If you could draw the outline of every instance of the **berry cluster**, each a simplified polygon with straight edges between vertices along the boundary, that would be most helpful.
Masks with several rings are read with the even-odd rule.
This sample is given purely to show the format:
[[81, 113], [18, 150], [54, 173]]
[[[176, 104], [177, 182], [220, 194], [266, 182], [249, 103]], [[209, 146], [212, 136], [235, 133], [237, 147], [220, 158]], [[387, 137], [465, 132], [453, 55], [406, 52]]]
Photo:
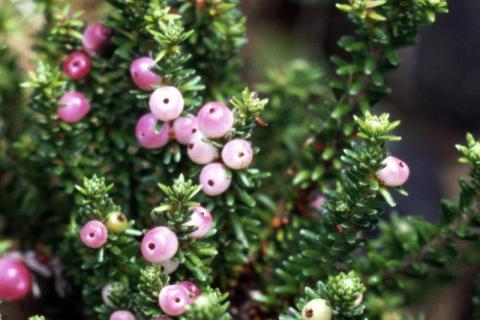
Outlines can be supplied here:
[[[205, 165], [200, 174], [200, 184], [204, 193], [210, 196], [216, 196], [221, 194], [229, 188], [231, 183], [231, 174], [227, 168], [234, 170], [241, 170], [247, 168], [253, 160], [253, 151], [249, 141], [237, 138], [226, 141], [220, 153], [212, 139], [226, 139], [234, 124], [234, 114], [227, 106], [219, 102], [209, 102], [202, 106], [196, 116], [189, 114], [181, 117], [184, 107], [184, 101], [182, 93], [176, 88], [171, 86], [166, 86], [155, 89], [149, 99], [150, 112], [142, 116], [136, 124], [136, 135], [138, 143], [145, 148], [154, 149], [163, 147], [171, 140], [175, 140], [179, 143], [187, 146], [187, 154], [191, 161], [199, 165]], [[143, 89], [158, 83], [161, 78], [153, 74], [146, 65], [150, 66], [155, 62], [144, 57], [136, 60], [132, 63], [131, 70], [132, 78], [139, 88]]]
[[[106, 27], [100, 23], [96, 23], [86, 28], [82, 41], [83, 47], [83, 51], [75, 51], [71, 53], [64, 59], [62, 67], [63, 72], [69, 79], [76, 80], [82, 80], [90, 73], [92, 65], [90, 57], [94, 57], [103, 52], [107, 45], [109, 40], [113, 33], [111, 29]], [[60, 97], [59, 104], [63, 107], [57, 108], [57, 114], [58, 118], [67, 123], [76, 123], [82, 120], [89, 112], [91, 108], [90, 102], [82, 93], [75, 91], [71, 91]]]
[[[179, 262], [174, 258], [179, 248], [179, 240], [176, 234], [170, 228], [163, 226], [157, 226], [145, 233], [140, 245], [140, 250], [145, 260], [154, 265], [161, 266], [163, 274], [169, 274], [175, 271], [179, 267]], [[98, 249], [105, 245], [108, 239], [108, 235], [109, 231], [117, 234], [124, 232], [129, 226], [127, 219], [121, 212], [115, 211], [108, 214], [104, 222], [97, 220], [91, 220], [84, 225], [80, 232], [80, 238], [85, 246], [94, 249]], [[179, 283], [163, 287], [158, 296], [158, 303], [162, 311], [166, 314], [172, 316], [183, 314], [188, 306], [200, 295], [201, 291], [199, 287], [194, 283], [190, 281], [181, 281]], [[205, 237], [211, 229], [213, 224], [213, 219], [211, 214], [208, 210], [201, 206], [193, 206], [189, 208], [191, 212], [190, 219], [183, 225], [193, 230], [187, 235], [194, 239], [199, 239]], [[111, 315], [110, 320], [136, 319], [130, 311], [124, 310], [118, 310]], [[102, 299], [106, 305], [112, 305], [109, 298], [109, 295], [112, 289], [112, 285], [106, 285], [102, 291]]]

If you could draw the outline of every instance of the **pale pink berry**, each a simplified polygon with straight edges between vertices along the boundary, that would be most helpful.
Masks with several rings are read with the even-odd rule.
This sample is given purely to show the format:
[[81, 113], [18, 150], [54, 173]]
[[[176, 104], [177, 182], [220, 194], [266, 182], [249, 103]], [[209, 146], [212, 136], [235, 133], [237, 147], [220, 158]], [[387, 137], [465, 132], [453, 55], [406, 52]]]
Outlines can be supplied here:
[[327, 199], [324, 195], [316, 195], [310, 202], [310, 206], [314, 209], [318, 211], [322, 211], [325, 203]]
[[149, 106], [151, 111], [155, 116], [158, 119], [165, 122], [171, 121], [179, 117], [183, 110], [184, 106], [184, 100], [181, 92], [176, 88], [171, 86], [167, 86], [156, 89], [151, 95], [149, 101]]
[[187, 148], [187, 152], [189, 157], [194, 163], [202, 165], [207, 164], [215, 160], [219, 157], [219, 153], [216, 147], [212, 144], [208, 142], [206, 137], [199, 130], [192, 138], [188, 144]]
[[82, 42], [84, 50], [92, 56], [99, 54], [105, 47], [111, 37], [113, 33], [113, 29], [109, 28], [98, 22], [87, 27], [84, 32]]
[[177, 270], [180, 264], [180, 263], [178, 260], [174, 259], [169, 259], [165, 261], [158, 263], [158, 267], [159, 265], [161, 269], [161, 273], [166, 274], [170, 274]]
[[133, 80], [137, 87], [145, 91], [150, 91], [154, 89], [153, 86], [157, 85], [161, 82], [162, 78], [152, 70], [153, 66], [155, 65], [155, 61], [149, 57], [141, 57], [134, 60], [130, 67], [130, 74]]
[[232, 111], [226, 106], [219, 102], [210, 102], [202, 106], [197, 115], [197, 119], [199, 128], [207, 137], [212, 138], [220, 138], [226, 135], [230, 130], [233, 126], [234, 121], [234, 117]]
[[105, 225], [101, 222], [97, 220], [91, 220], [83, 226], [80, 232], [80, 236], [81, 240], [85, 246], [96, 249], [101, 247], [107, 242], [108, 236], [108, 231]]
[[230, 186], [231, 182], [231, 174], [222, 163], [210, 163], [204, 167], [201, 171], [200, 176], [200, 184], [204, 193], [210, 196], [216, 196], [221, 194], [227, 190]]
[[189, 221], [184, 224], [187, 226], [193, 226], [197, 229], [188, 235], [195, 238], [203, 238], [209, 232], [212, 227], [213, 220], [211, 214], [208, 210], [201, 206], [195, 206], [191, 208], [192, 214]]
[[91, 69], [91, 62], [89, 57], [84, 53], [80, 51], [76, 51], [68, 55], [64, 60], [62, 68], [64, 73], [71, 79], [78, 80], [82, 79], [87, 76]]
[[84, 95], [80, 93], [75, 91], [71, 91], [62, 96], [58, 103], [64, 107], [58, 108], [56, 112], [59, 119], [65, 122], [70, 123], [75, 123], [83, 119], [87, 115], [91, 108], [90, 103]]
[[161, 290], [159, 295], [158, 302], [160, 307], [164, 313], [170, 316], [175, 316], [180, 315], [184, 313], [191, 300], [188, 296], [188, 292], [178, 285], [170, 285], [165, 287]]
[[136, 319], [134, 315], [129, 311], [125, 310], [118, 310], [111, 314], [110, 319], [111, 320], [134, 320]]
[[199, 131], [196, 117], [190, 114], [185, 117], [180, 117], [175, 120], [173, 124], [173, 130], [177, 141], [182, 144], [187, 145], [195, 134]]
[[137, 123], [136, 128], [136, 137], [139, 144], [145, 148], [150, 149], [160, 148], [166, 145], [169, 141], [169, 133], [170, 127], [168, 123], [163, 123], [159, 130], [157, 124], [159, 121], [155, 118], [153, 114], [149, 113], [142, 116]]
[[384, 167], [378, 171], [377, 170], [376, 176], [380, 183], [386, 186], [391, 187], [397, 187], [401, 186], [408, 180], [410, 172], [409, 168], [407, 164], [401, 160], [392, 156], [390, 156], [383, 160], [382, 164]]
[[194, 282], [190, 281], [186, 280], [188, 281], [182, 281], [177, 284], [186, 291], [190, 299], [193, 300], [201, 295], [201, 290]]
[[230, 168], [236, 170], [240, 170], [248, 167], [251, 163], [253, 159], [253, 153], [250, 142], [246, 140], [242, 139], [235, 139], [230, 141], [226, 144], [222, 150], [222, 159], [225, 165]]
[[12, 302], [20, 300], [26, 297], [31, 292], [32, 286], [32, 280], [31, 273], [21, 261], [11, 258], [6, 257], [0, 259], [0, 300], [7, 302]]
[[142, 241], [141, 245], [141, 249], [143, 257], [148, 261], [152, 263], [160, 263], [168, 260], [175, 256], [178, 249], [179, 244], [178, 239], [175, 233], [166, 227], [161, 226], [152, 229], [147, 232]]

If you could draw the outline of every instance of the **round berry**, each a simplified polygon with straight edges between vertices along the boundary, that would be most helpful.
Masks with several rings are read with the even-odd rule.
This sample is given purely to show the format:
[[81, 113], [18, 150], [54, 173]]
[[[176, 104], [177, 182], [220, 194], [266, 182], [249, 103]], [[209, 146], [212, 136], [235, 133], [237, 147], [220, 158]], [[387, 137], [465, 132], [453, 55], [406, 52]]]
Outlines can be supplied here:
[[21, 261], [11, 258], [6, 257], [0, 259], [0, 300], [8, 302], [12, 302], [20, 300], [26, 297], [31, 292], [32, 286], [32, 280], [31, 273]]
[[151, 95], [149, 101], [149, 106], [151, 111], [157, 119], [166, 122], [171, 121], [179, 117], [183, 110], [184, 106], [184, 101], [183, 97], [181, 93], [177, 88], [171, 86], [167, 86], [156, 89]]
[[103, 303], [108, 306], [113, 306], [113, 304], [109, 297], [112, 291], [113, 287], [112, 283], [107, 283], [102, 289], [101, 294]]
[[164, 123], [161, 127], [159, 131], [157, 131], [157, 126], [158, 120], [153, 114], [149, 113], [142, 116], [137, 123], [136, 128], [136, 137], [139, 144], [145, 148], [150, 149], [160, 148], [166, 145], [169, 141], [169, 133], [170, 127], [168, 123]]
[[253, 153], [250, 142], [243, 139], [235, 139], [230, 141], [226, 144], [222, 150], [222, 159], [226, 166], [232, 169], [236, 170], [240, 170], [248, 167], [251, 163], [253, 159]]
[[83, 34], [82, 45], [83, 43], [83, 49], [92, 56], [99, 54], [104, 48], [107, 43], [113, 34], [113, 30], [109, 28], [98, 22], [91, 25], [86, 28]]
[[207, 164], [217, 159], [219, 155], [217, 148], [212, 144], [207, 141], [205, 136], [201, 132], [197, 132], [192, 138], [188, 144], [187, 148], [187, 152], [189, 157], [194, 163], [202, 165]]
[[188, 235], [195, 238], [202, 238], [207, 235], [210, 230], [212, 226], [213, 221], [211, 213], [202, 206], [195, 206], [191, 208], [192, 210], [192, 214], [190, 219], [185, 225], [189, 226], [193, 226], [197, 229]]
[[173, 124], [173, 128], [176, 140], [182, 144], [187, 145], [195, 134], [199, 131], [196, 117], [190, 114], [185, 117], [180, 117], [175, 120]]
[[207, 165], [201, 170], [200, 177], [200, 184], [204, 193], [210, 196], [216, 196], [221, 194], [227, 190], [230, 186], [231, 182], [231, 174], [226, 168], [223, 164], [217, 163], [212, 163]]
[[165, 287], [161, 290], [159, 295], [158, 302], [160, 307], [164, 313], [170, 316], [175, 316], [180, 315], [184, 313], [191, 300], [188, 296], [188, 292], [178, 285], [170, 285]]
[[108, 230], [114, 233], [121, 233], [127, 229], [128, 225], [128, 220], [126, 216], [123, 213], [115, 211], [108, 214], [106, 224]]
[[386, 186], [391, 187], [398, 187], [403, 185], [408, 180], [410, 173], [409, 167], [406, 163], [399, 159], [393, 156], [389, 156], [382, 162], [383, 168], [376, 172], [376, 176], [380, 183]]
[[136, 319], [134, 315], [129, 311], [125, 310], [118, 310], [111, 314], [110, 319], [111, 320], [134, 320]]
[[324, 207], [324, 205], [327, 200], [327, 198], [323, 195], [320, 194], [320, 195], [315, 196], [310, 202], [310, 206], [317, 211], [322, 211]]
[[193, 300], [198, 297], [200, 296], [201, 292], [200, 288], [193, 282], [191, 281], [182, 281], [177, 284], [186, 291], [190, 299]]
[[68, 55], [65, 59], [63, 63], [63, 67], [62, 68], [64, 73], [70, 78], [74, 80], [78, 80], [82, 79], [87, 76], [91, 69], [91, 62], [89, 57], [84, 53], [80, 51], [76, 51]]
[[176, 253], [178, 249], [179, 244], [178, 239], [175, 233], [166, 227], [161, 226], [152, 229], [146, 233], [142, 241], [141, 246], [141, 250], [143, 255], [145, 259], [152, 263], [158, 263], [166, 261], [172, 258]]
[[83, 119], [87, 115], [91, 108], [90, 104], [84, 95], [80, 93], [75, 91], [71, 91], [62, 96], [58, 103], [64, 107], [58, 108], [56, 112], [59, 119], [65, 122], [70, 123], [75, 123]]
[[234, 120], [233, 114], [229, 108], [219, 102], [210, 102], [201, 107], [197, 115], [197, 119], [200, 130], [209, 138], [220, 138], [226, 135], [230, 130], [233, 126]]
[[151, 87], [160, 83], [162, 79], [161, 77], [151, 70], [155, 63], [153, 59], [149, 57], [140, 57], [133, 61], [130, 67], [130, 74], [133, 80], [137, 87], [145, 91], [151, 91], [155, 88]]
[[161, 273], [166, 274], [170, 274], [177, 270], [180, 264], [180, 263], [178, 260], [174, 259], [169, 259], [165, 261], [157, 264], [161, 267]]
[[332, 312], [331, 308], [327, 305], [326, 301], [322, 299], [313, 299], [306, 304], [302, 310], [302, 320], [330, 320], [332, 317]]
[[80, 232], [80, 236], [81, 240], [85, 246], [96, 249], [101, 247], [107, 242], [108, 236], [108, 231], [105, 225], [101, 222], [97, 220], [91, 220], [83, 226]]

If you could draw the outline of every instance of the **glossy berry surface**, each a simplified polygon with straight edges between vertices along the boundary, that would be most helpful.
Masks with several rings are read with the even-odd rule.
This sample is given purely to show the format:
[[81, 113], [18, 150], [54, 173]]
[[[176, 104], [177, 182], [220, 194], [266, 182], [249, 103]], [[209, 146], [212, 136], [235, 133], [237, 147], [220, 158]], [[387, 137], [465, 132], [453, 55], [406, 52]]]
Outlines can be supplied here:
[[84, 225], [80, 232], [80, 237], [83, 244], [87, 247], [97, 249], [103, 246], [107, 242], [108, 236], [108, 231], [106, 226], [101, 222], [97, 220], [91, 220]]
[[322, 299], [313, 299], [306, 304], [302, 310], [302, 320], [330, 320], [332, 317], [332, 312], [331, 308], [327, 305], [326, 301]]
[[158, 128], [158, 120], [153, 114], [149, 113], [144, 115], [139, 119], [137, 123], [135, 132], [137, 141], [141, 146], [145, 148], [150, 149], [160, 148], [166, 145], [169, 141], [169, 133], [170, 127], [168, 123], [163, 123], [159, 131]]
[[235, 139], [230, 141], [223, 147], [222, 152], [222, 159], [225, 165], [230, 168], [235, 170], [239, 170], [247, 168], [251, 163], [253, 159], [253, 153], [250, 142], [246, 140], [242, 139]]
[[194, 282], [186, 280], [187, 281], [182, 281], [177, 284], [186, 291], [190, 299], [193, 300], [201, 295], [201, 290]]
[[130, 67], [130, 74], [132, 79], [136, 86], [142, 90], [147, 91], [151, 91], [154, 89], [153, 86], [157, 85], [161, 82], [162, 78], [151, 69], [155, 65], [155, 61], [149, 57], [140, 57], [133, 61]]
[[201, 170], [200, 177], [200, 184], [203, 192], [210, 196], [217, 196], [221, 194], [227, 190], [230, 186], [231, 182], [231, 174], [223, 164], [217, 163], [212, 163], [207, 165]]
[[82, 42], [83, 48], [89, 55], [94, 56], [98, 55], [103, 50], [113, 34], [113, 30], [109, 28], [98, 22], [91, 25], [86, 28], [83, 34]]
[[188, 292], [178, 285], [170, 285], [165, 287], [161, 290], [159, 295], [158, 302], [160, 307], [164, 313], [171, 316], [175, 316], [180, 315], [184, 313], [191, 300], [188, 296]]
[[208, 210], [201, 206], [195, 206], [191, 208], [192, 214], [190, 220], [184, 225], [193, 226], [197, 229], [188, 235], [195, 238], [203, 238], [209, 232], [212, 227], [213, 221], [211, 213]]
[[118, 310], [111, 314], [110, 319], [111, 320], [134, 320], [136, 319], [134, 315], [130, 311], [124, 310]]
[[184, 101], [183, 96], [180, 91], [176, 88], [171, 86], [167, 86], [156, 89], [151, 95], [149, 100], [149, 104], [150, 110], [154, 115], [158, 119], [162, 121], [166, 122], [174, 120], [179, 117], [183, 110], [184, 106]]
[[76, 51], [68, 55], [64, 60], [62, 68], [63, 72], [70, 78], [74, 80], [79, 80], [84, 78], [90, 73], [91, 67], [91, 61], [88, 55], [80, 51]]
[[158, 263], [166, 261], [172, 258], [176, 253], [178, 249], [179, 244], [178, 239], [175, 233], [166, 227], [161, 226], [152, 229], [146, 233], [142, 241], [141, 245], [141, 249], [143, 257], [148, 261], [152, 263]]
[[197, 115], [197, 119], [199, 128], [207, 137], [212, 138], [220, 138], [226, 135], [230, 130], [233, 126], [234, 121], [234, 117], [232, 111], [226, 106], [219, 102], [210, 102], [201, 107]]
[[217, 148], [206, 140], [207, 139], [201, 132], [197, 132], [191, 139], [187, 146], [187, 152], [190, 159], [194, 163], [202, 165], [207, 164], [215, 160], [219, 157], [219, 153]]
[[406, 183], [408, 179], [410, 174], [410, 170], [407, 164], [403, 161], [393, 156], [388, 156], [381, 164], [385, 166], [377, 172], [376, 176], [380, 183], [386, 186], [391, 187], [397, 187], [401, 186]]
[[126, 216], [123, 213], [119, 212], [112, 212], [107, 215], [106, 225], [109, 231], [113, 232], [114, 233], [121, 233], [127, 229], [128, 225], [128, 220]]
[[60, 108], [58, 108], [56, 112], [59, 119], [65, 122], [70, 123], [74, 123], [78, 122], [84, 118], [89, 112], [91, 108], [90, 103], [84, 95], [80, 93], [75, 91], [71, 91], [62, 96], [63, 97], [59, 100]]
[[26, 297], [31, 292], [32, 286], [32, 280], [31, 273], [21, 261], [11, 258], [5, 257], [0, 259], [0, 300], [7, 302], [12, 302], [20, 300]]
[[196, 117], [190, 114], [185, 117], [180, 117], [175, 120], [173, 124], [173, 130], [175, 135], [175, 139], [180, 143], [186, 145], [190, 142], [193, 136], [199, 131]]

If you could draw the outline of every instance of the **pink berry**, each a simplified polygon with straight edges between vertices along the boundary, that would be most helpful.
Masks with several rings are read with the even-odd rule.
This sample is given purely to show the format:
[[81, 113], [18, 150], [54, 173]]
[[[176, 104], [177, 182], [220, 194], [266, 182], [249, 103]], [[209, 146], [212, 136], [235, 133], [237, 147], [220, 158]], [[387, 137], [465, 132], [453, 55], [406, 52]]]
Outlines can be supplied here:
[[187, 293], [190, 299], [193, 300], [199, 296], [200, 296], [201, 292], [200, 288], [193, 282], [191, 281], [182, 281], [178, 283], [178, 286], [182, 287]]
[[134, 315], [129, 311], [125, 310], [118, 310], [111, 314], [110, 319], [111, 320], [134, 320], [136, 319]]
[[109, 28], [98, 22], [87, 27], [84, 32], [82, 42], [84, 50], [92, 56], [99, 54], [105, 46], [113, 34], [113, 30]]
[[210, 230], [212, 226], [213, 221], [211, 213], [202, 206], [195, 206], [191, 208], [193, 212], [189, 221], [184, 225], [196, 227], [196, 230], [190, 233], [189, 236], [196, 238], [203, 238]]
[[151, 111], [155, 116], [158, 119], [165, 122], [171, 121], [179, 117], [184, 107], [184, 101], [183, 97], [181, 93], [177, 88], [171, 86], [167, 86], [156, 89], [151, 95], [149, 101], [149, 106]]
[[376, 176], [380, 183], [386, 186], [391, 187], [397, 187], [401, 186], [408, 180], [410, 172], [409, 168], [407, 164], [401, 160], [392, 156], [385, 158], [382, 163], [384, 167], [378, 171], [377, 170]]
[[174, 121], [173, 128], [176, 140], [180, 143], [186, 145], [189, 143], [193, 136], [195, 134], [199, 131], [196, 117], [190, 114], [185, 117], [179, 117]]
[[78, 80], [82, 79], [87, 76], [91, 69], [91, 62], [89, 57], [84, 53], [80, 51], [77, 51], [72, 53], [66, 57], [63, 63], [63, 67], [62, 68], [64, 73], [71, 79]]
[[101, 222], [97, 220], [91, 220], [82, 227], [80, 234], [81, 240], [85, 246], [96, 249], [101, 247], [107, 242], [108, 236], [108, 231], [105, 225]]
[[197, 115], [198, 124], [200, 129], [207, 137], [212, 138], [220, 138], [226, 135], [230, 130], [233, 126], [234, 120], [233, 112], [220, 102], [209, 102], [202, 107], [199, 111]]
[[170, 285], [163, 288], [160, 292], [158, 300], [159, 305], [163, 312], [170, 316], [175, 316], [180, 315], [184, 313], [191, 300], [188, 296], [188, 292], [178, 285]]
[[200, 177], [200, 184], [204, 193], [210, 196], [216, 196], [221, 194], [227, 190], [230, 186], [231, 182], [231, 174], [226, 168], [223, 164], [217, 163], [212, 163], [207, 165], [201, 170]]
[[232, 169], [236, 170], [240, 170], [245, 168], [249, 166], [253, 159], [253, 153], [250, 142], [243, 139], [235, 139], [230, 141], [226, 144], [222, 150], [222, 159], [226, 166]]
[[217, 148], [212, 144], [207, 141], [205, 136], [201, 132], [197, 132], [192, 138], [188, 144], [187, 151], [189, 157], [194, 163], [202, 165], [207, 164], [217, 159], [219, 155]]
[[12, 258], [2, 258], [0, 261], [0, 300], [11, 302], [20, 300], [26, 297], [31, 292], [32, 282], [31, 274], [24, 264], [20, 261]]
[[90, 104], [86, 97], [82, 94], [75, 91], [71, 91], [62, 96], [63, 97], [59, 100], [59, 104], [64, 106], [59, 108], [58, 108], [56, 112], [59, 119], [65, 122], [70, 123], [75, 123], [83, 119], [87, 115], [91, 108]]
[[166, 227], [161, 226], [152, 229], [146, 233], [142, 241], [141, 246], [141, 250], [143, 255], [145, 259], [152, 263], [160, 263], [168, 260], [172, 258], [176, 253], [178, 249], [179, 244], [178, 239], [175, 233]]
[[160, 148], [166, 145], [169, 141], [169, 134], [170, 126], [168, 123], [164, 123], [159, 131], [157, 131], [157, 125], [158, 121], [153, 114], [149, 113], [142, 116], [137, 123], [136, 128], [136, 137], [139, 144], [144, 147], [150, 149]]
[[310, 206], [314, 209], [318, 211], [322, 211], [323, 210], [323, 206], [327, 199], [325, 196], [321, 195], [316, 195], [310, 202]]
[[158, 84], [161, 82], [162, 78], [150, 69], [155, 65], [155, 61], [149, 57], [142, 57], [134, 60], [130, 67], [130, 74], [133, 80], [137, 87], [145, 91], [153, 91], [153, 86]]

